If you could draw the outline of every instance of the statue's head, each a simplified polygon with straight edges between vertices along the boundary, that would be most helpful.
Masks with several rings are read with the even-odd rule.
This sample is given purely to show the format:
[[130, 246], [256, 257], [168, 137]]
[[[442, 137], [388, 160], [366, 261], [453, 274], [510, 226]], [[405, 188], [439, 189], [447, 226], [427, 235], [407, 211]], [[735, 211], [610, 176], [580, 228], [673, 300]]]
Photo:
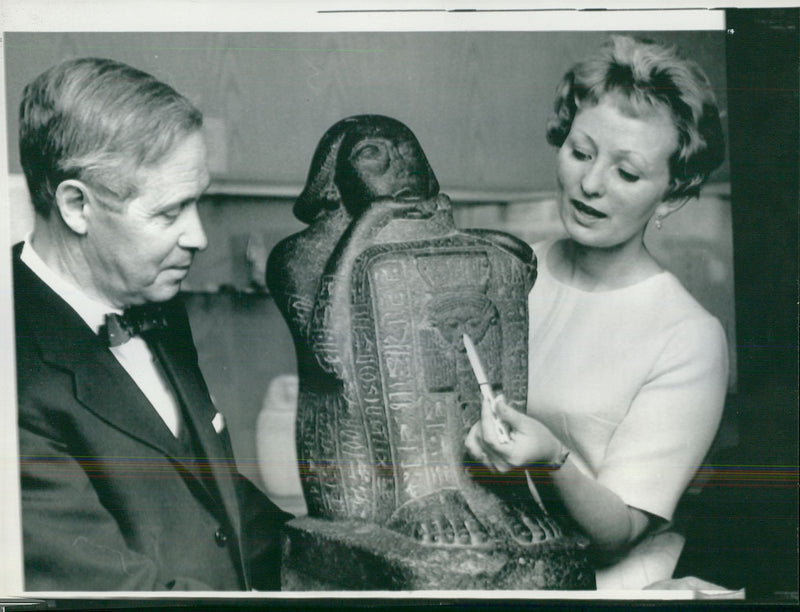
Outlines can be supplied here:
[[394, 119], [379, 115], [358, 115], [341, 120], [328, 129], [320, 141], [314, 154], [305, 187], [295, 203], [293, 210], [296, 218], [310, 224], [320, 212], [343, 206], [352, 217], [356, 217], [379, 197], [412, 200], [425, 200], [435, 197], [439, 190], [438, 182], [417, 139], [408, 127]]

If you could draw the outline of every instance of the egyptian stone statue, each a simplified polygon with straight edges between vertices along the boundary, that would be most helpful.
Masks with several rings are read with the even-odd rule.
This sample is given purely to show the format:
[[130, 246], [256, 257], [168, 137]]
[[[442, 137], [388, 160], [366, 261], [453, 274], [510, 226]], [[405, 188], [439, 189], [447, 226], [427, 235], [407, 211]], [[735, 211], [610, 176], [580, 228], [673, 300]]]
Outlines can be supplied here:
[[[450, 551], [516, 550], [521, 556], [565, 539], [560, 526], [537, 507], [530, 495], [510, 494], [511, 487], [492, 487], [479, 483], [465, 456], [464, 438], [480, 413], [480, 390], [464, 349], [463, 334], [472, 338], [495, 392], [503, 392], [511, 405], [524, 410], [527, 384], [527, 297], [536, 277], [536, 259], [529, 246], [508, 234], [484, 230], [456, 230], [449, 198], [440, 192], [436, 177], [415, 135], [401, 122], [379, 115], [360, 115], [339, 121], [326, 132], [315, 151], [305, 188], [294, 205], [294, 215], [309, 227], [277, 244], [267, 264], [267, 285], [292, 333], [298, 360], [299, 389], [296, 441], [303, 490], [310, 518], [377, 526], [415, 549]], [[548, 583], [545, 588], [580, 588], [573, 566], [570, 575]], [[521, 578], [521, 589], [543, 585]], [[509, 588], [508, 579], [497, 588]]]

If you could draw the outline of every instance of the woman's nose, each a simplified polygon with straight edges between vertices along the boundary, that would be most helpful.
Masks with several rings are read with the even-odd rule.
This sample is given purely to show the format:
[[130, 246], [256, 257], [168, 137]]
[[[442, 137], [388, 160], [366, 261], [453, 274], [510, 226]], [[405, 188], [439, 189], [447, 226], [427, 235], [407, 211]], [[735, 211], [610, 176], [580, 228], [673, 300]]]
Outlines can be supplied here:
[[201, 221], [197, 205], [195, 202], [189, 206], [187, 210], [185, 210], [184, 229], [179, 239], [178, 244], [183, 248], [200, 251], [205, 249], [208, 244], [207, 237]]
[[587, 196], [599, 196], [603, 194], [604, 188], [604, 178], [603, 169], [600, 164], [595, 161], [593, 163], [587, 164], [580, 182], [583, 193]]

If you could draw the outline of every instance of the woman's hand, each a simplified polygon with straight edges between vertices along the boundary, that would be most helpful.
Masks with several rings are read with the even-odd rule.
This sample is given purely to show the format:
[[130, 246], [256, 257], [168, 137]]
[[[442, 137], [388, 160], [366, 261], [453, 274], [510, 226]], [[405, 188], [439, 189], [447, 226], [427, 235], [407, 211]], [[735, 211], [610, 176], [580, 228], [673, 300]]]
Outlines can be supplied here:
[[[465, 441], [468, 453], [494, 471], [505, 472], [517, 468], [525, 468], [537, 463], [553, 463], [562, 452], [562, 445], [546, 426], [539, 421], [516, 410], [507, 404], [503, 395], [498, 395], [491, 401], [483, 398], [480, 420], [472, 426]], [[497, 419], [504, 423], [509, 432], [509, 441], [503, 441], [497, 432]]]

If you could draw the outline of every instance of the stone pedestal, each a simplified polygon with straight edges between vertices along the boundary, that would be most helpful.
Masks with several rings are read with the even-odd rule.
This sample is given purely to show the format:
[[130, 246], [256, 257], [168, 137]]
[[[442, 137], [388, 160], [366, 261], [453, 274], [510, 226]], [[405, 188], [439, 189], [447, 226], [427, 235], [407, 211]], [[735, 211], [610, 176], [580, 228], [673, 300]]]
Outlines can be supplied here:
[[582, 541], [575, 537], [565, 537], [528, 550], [517, 549], [441, 548], [419, 546], [413, 540], [375, 524], [358, 521], [333, 521], [303, 517], [289, 522], [284, 531], [282, 562], [282, 590], [292, 591], [363, 590], [565, 590], [595, 588], [594, 570], [586, 560]]

